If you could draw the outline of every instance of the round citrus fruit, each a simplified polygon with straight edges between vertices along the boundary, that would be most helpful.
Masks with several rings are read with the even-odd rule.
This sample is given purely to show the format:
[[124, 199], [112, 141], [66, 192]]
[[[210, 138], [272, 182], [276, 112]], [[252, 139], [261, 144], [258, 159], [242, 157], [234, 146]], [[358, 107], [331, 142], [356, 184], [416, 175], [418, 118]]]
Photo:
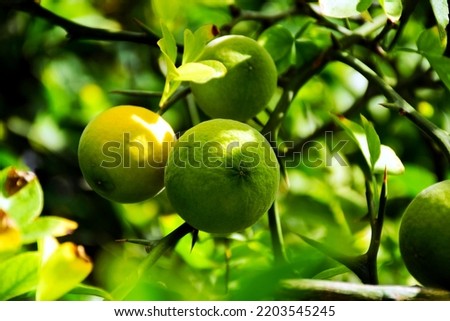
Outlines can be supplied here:
[[122, 203], [130, 203], [142, 201], [155, 195], [163, 189], [164, 183], [164, 169], [170, 148], [175, 139], [175, 135], [170, 125], [159, 115], [142, 107], [132, 106], [118, 106], [104, 111], [92, 120], [86, 127], [81, 136], [78, 149], [78, 155], [80, 168], [85, 179], [92, 189], [102, 196], [110, 200]]
[[232, 35], [216, 38], [207, 45], [200, 60], [217, 60], [223, 63], [227, 69], [225, 76], [213, 79], [205, 83], [191, 83], [192, 92], [200, 108], [209, 116], [213, 118], [226, 118], [244, 121], [256, 115], [265, 108], [275, 91], [277, 84], [277, 69], [269, 53], [253, 39], [243, 36]]
[[255, 129], [248, 125], [233, 120], [223, 119], [214, 119], [199, 124], [186, 131], [179, 139], [170, 152], [165, 172], [165, 182], [167, 195], [171, 203], [180, 216], [193, 227], [203, 231], [214, 233], [230, 233], [242, 230], [252, 225], [268, 210], [275, 198], [278, 189], [280, 177], [279, 165], [275, 154], [268, 141]]
[[415, 279], [426, 286], [450, 289], [450, 181], [448, 180], [430, 186], [418, 194], [408, 206], [402, 218], [399, 235], [399, 244], [402, 257], [408, 270]]

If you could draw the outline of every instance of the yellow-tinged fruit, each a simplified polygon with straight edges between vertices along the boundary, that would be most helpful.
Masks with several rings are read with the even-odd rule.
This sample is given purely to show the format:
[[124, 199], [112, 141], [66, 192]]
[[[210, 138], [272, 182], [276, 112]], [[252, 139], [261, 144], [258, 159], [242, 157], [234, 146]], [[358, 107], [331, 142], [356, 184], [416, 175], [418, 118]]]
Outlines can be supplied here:
[[85, 179], [92, 189], [102, 196], [110, 200], [122, 203], [131, 203], [143, 201], [158, 194], [164, 188], [164, 169], [170, 148], [175, 140], [175, 135], [171, 127], [160, 115], [141, 107], [124, 105], [111, 108], [101, 113], [88, 124], [81, 136], [78, 149], [79, 165]]

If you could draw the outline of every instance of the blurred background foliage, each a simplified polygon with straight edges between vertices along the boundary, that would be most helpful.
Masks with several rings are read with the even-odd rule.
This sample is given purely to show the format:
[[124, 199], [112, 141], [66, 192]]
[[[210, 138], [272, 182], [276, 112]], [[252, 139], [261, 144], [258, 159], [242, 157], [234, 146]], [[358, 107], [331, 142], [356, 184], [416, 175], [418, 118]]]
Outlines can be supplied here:
[[[338, 155], [345, 163], [332, 162], [324, 166], [328, 150], [340, 140], [348, 140], [346, 134], [331, 125], [327, 127], [332, 136], [316, 130], [330, 123], [330, 113], [339, 114], [354, 110], [346, 116], [358, 120], [361, 113], [373, 123], [382, 143], [391, 147], [402, 161], [406, 169], [403, 175], [388, 177], [388, 202], [378, 262], [380, 283], [408, 285], [416, 284], [403, 265], [398, 248], [398, 228], [402, 210], [421, 189], [446, 176], [446, 167], [441, 156], [421, 131], [403, 117], [378, 104], [386, 99], [361, 75], [343, 63], [333, 62], [312, 77], [296, 95], [281, 125], [280, 138], [284, 143], [315, 140], [317, 154], [299, 153], [303, 161], [288, 170], [289, 187], [285, 184], [279, 192], [278, 203], [287, 257], [295, 268], [272, 267], [273, 257], [267, 219], [263, 218], [254, 227], [226, 238], [200, 232], [198, 244], [192, 249], [189, 235], [182, 239], [173, 252], [161, 258], [127, 298], [139, 300], [193, 299], [271, 299], [278, 279], [289, 277], [318, 278], [359, 282], [355, 275], [338, 263], [304, 242], [299, 234], [317, 240], [349, 254], [362, 254], [366, 249], [370, 238], [364, 180], [356, 145], [349, 142]], [[173, 211], [163, 192], [154, 198], [142, 203], [125, 205], [112, 203], [92, 192], [82, 178], [77, 161], [78, 140], [87, 122], [100, 111], [119, 104], [140, 105], [157, 111], [159, 98], [120, 95], [112, 91], [128, 89], [160, 92], [164, 85], [164, 77], [160, 70], [159, 51], [156, 47], [128, 42], [68, 40], [63, 29], [26, 13], [0, 8], [0, 68], [4, 80], [0, 88], [0, 169], [11, 165], [35, 171], [44, 191], [44, 215], [56, 215], [75, 221], [80, 225], [74, 234], [62, 238], [84, 246], [94, 262], [94, 270], [86, 282], [110, 290], [115, 289], [147, 254], [143, 246], [116, 242], [117, 239], [159, 239], [183, 222]], [[184, 28], [193, 30], [207, 23], [230, 26], [233, 16], [228, 6], [234, 1], [208, 0], [153, 0], [128, 2], [123, 0], [41, 0], [42, 6], [66, 18], [88, 26], [117, 30], [140, 30], [134, 19], [144, 22], [154, 33], [159, 34], [159, 22], [164, 21], [181, 44]], [[381, 57], [363, 46], [355, 46], [350, 50], [390, 84], [424, 116], [443, 129], [450, 130], [448, 105], [449, 93], [423, 57], [407, 51], [391, 50]], [[286, 76], [290, 66], [306, 66], [332, 43], [331, 32], [310, 17], [300, 15], [283, 19], [271, 26], [259, 21], [242, 21], [232, 26], [231, 32], [259, 38], [273, 56], [280, 74]], [[399, 38], [397, 48], [415, 48], [419, 34], [435, 25], [429, 2], [421, 1]], [[178, 133], [191, 127], [195, 115], [205, 118], [198, 110], [194, 110], [190, 96], [171, 107], [163, 116]], [[272, 14], [289, 9], [294, 1], [236, 0], [236, 7]], [[334, 23], [352, 28], [363, 23], [359, 20], [331, 19]], [[370, 10], [371, 17], [382, 15], [380, 6], [374, 5]], [[311, 166], [310, 160], [321, 160], [321, 166]], [[268, 114], [258, 116], [261, 122], [267, 121]], [[268, 109], [273, 110], [276, 104], [276, 96]]]

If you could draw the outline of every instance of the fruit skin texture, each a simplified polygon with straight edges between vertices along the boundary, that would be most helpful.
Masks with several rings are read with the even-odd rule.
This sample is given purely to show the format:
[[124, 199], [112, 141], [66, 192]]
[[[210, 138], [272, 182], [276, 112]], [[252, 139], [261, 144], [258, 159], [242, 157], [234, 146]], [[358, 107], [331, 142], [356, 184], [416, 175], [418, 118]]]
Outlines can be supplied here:
[[245, 121], [253, 117], [265, 108], [273, 95], [277, 86], [277, 69], [269, 53], [253, 39], [243, 36], [232, 35], [216, 38], [207, 45], [200, 60], [217, 60], [223, 63], [228, 70], [224, 77], [213, 79], [205, 83], [191, 83], [191, 90], [200, 108], [211, 118], [225, 118]]
[[179, 139], [170, 153], [166, 168], [165, 175], [166, 192], [171, 203], [180, 216], [194, 228], [211, 233], [230, 233], [242, 230], [252, 225], [268, 210], [275, 198], [278, 189], [280, 177], [279, 165], [274, 152], [267, 140], [256, 130], [250, 126], [233, 120], [213, 119], [199, 124], [186, 131]]
[[141, 107], [124, 105], [111, 108], [101, 113], [88, 124], [81, 135], [78, 150], [79, 165], [85, 179], [92, 189], [102, 196], [110, 200], [122, 203], [131, 203], [143, 201], [158, 194], [164, 188], [164, 167], [172, 144], [175, 140], [175, 135], [170, 125], [160, 116], [153, 112]]
[[450, 290], [450, 181], [448, 180], [431, 185], [416, 196], [406, 209], [401, 222], [399, 237], [399, 244], [402, 257], [409, 272], [421, 283], [426, 286], [444, 288]]

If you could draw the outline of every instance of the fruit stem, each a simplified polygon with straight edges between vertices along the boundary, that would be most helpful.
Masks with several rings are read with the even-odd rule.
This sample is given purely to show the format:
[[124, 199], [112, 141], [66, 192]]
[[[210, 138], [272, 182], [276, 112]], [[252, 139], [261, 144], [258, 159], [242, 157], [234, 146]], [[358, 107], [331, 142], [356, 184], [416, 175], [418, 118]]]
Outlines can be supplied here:
[[145, 259], [140, 263], [138, 270], [139, 275], [143, 275], [154, 263], [156, 263], [159, 258], [168, 250], [174, 248], [178, 241], [183, 237], [189, 233], [195, 231], [188, 223], [184, 223], [160, 240]]
[[194, 230], [189, 224], [184, 223], [167, 235], [159, 241], [157, 243], [152, 249], [149, 254], [139, 265], [133, 272], [132, 270], [126, 279], [111, 293], [115, 301], [116, 300], [123, 300], [133, 289], [137, 284], [141, 278], [158, 260], [165, 252], [175, 247], [178, 241], [183, 237]]
[[274, 256], [275, 264], [280, 265], [287, 263], [287, 261], [282, 234], [282, 230], [278, 213], [277, 211], [276, 202], [273, 202], [271, 207], [269, 208], [268, 213], [269, 226], [271, 235], [272, 245]]
[[188, 86], [181, 86], [178, 90], [165, 101], [158, 112], [159, 116], [165, 113], [169, 108], [171, 106], [183, 98], [185, 98], [191, 91], [190, 87]]

